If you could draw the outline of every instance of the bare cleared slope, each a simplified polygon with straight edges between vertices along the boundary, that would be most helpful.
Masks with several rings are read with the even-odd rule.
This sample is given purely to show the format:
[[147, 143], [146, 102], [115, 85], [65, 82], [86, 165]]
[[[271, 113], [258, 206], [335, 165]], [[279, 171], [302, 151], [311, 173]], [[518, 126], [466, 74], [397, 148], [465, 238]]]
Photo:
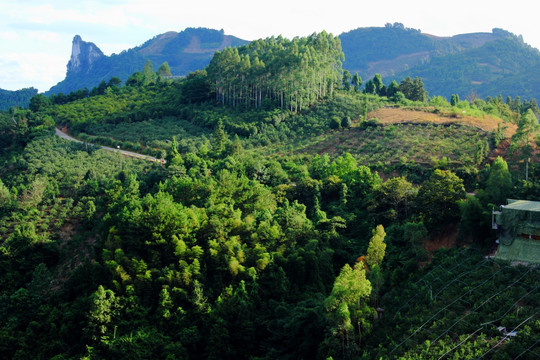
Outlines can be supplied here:
[[[382, 124], [415, 123], [431, 123], [441, 125], [446, 125], [450, 124], [470, 126], [478, 128], [482, 130], [490, 132], [496, 130], [499, 123], [504, 123], [501, 119], [496, 117], [487, 115], [481, 118], [469, 115], [464, 109], [461, 113], [440, 113], [438, 114], [430, 112], [414, 110], [410, 110], [399, 108], [382, 108], [368, 113], [368, 119], [373, 118], [379, 119]], [[517, 126], [508, 122], [503, 125], [508, 126], [506, 136], [510, 137], [516, 132]]]

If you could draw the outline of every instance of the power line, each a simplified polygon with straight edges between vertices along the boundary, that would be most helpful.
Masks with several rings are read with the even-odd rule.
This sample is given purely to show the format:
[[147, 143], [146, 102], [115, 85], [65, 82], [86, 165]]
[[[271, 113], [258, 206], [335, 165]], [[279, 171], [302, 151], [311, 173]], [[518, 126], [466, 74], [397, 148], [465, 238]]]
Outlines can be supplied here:
[[[521, 300], [528, 296], [535, 291], [540, 287], [540, 282], [534, 288], [529, 291], [524, 295], [514, 302], [502, 316], [498, 318], [488, 322], [480, 324], [482, 329], [486, 325], [500, 320], [506, 316]], [[436, 338], [432, 343], [436, 343], [442, 336], [446, 334], [457, 324], [462, 321], [466, 321], [470, 325], [474, 325], [464, 319], [473, 313], [477, 313], [477, 310], [487, 302], [484, 302], [478, 306], [469, 313], [464, 315], [453, 324]], [[513, 284], [508, 286], [502, 290], [506, 290], [509, 287], [513, 286]], [[460, 345], [459, 343], [455, 348], [459, 347]], [[494, 297], [492, 296], [489, 300], [490, 300]], [[525, 275], [529, 272], [527, 272], [523, 275]]]
[[494, 320], [481, 324], [482, 325], [486, 325], [500, 320], [504, 318], [516, 304], [522, 300], [523, 298], [532, 293], [532, 291], [538, 289], [540, 286], [540, 282], [538, 285], [534, 287], [531, 291], [528, 292], [520, 298], [515, 302], [512, 305], [502, 316]]
[[540, 339], [539, 339], [535, 342], [521, 353], [513, 360], [515, 360], [519, 359], [521, 356], [528, 352], [536, 345], [540, 343]]
[[[495, 346], [491, 347], [488, 351], [481, 355], [478, 359], [482, 359], [483, 357], [489, 353], [495, 348], [502, 344], [504, 341], [508, 339], [507, 335], [506, 337], [505, 335]], [[511, 332], [515, 332], [517, 329], [530, 320], [535, 316], [540, 313], [540, 311], [537, 312], [529, 317], [523, 321], [513, 329], [512, 328]]]
[[466, 338], [461, 342], [441, 356], [438, 360], [440, 360], [446, 356], [448, 354], [460, 346], [471, 337], [483, 328], [484, 327], [480, 327]]
[[[443, 264], [439, 264], [435, 268], [431, 270], [416, 282], [415, 281], [414, 285], [418, 285], [422, 281], [426, 286], [430, 288], [432, 293], [431, 283], [432, 284], [436, 281], [442, 281], [440, 277], [436, 277], [432, 282], [426, 282], [425, 279], [428, 275], [433, 277], [433, 274], [436, 270], [441, 269], [448, 274], [452, 275], [454, 270], [459, 267], [464, 265], [467, 259], [461, 262], [456, 262], [454, 258], [455, 265], [449, 269], [443, 268]], [[418, 290], [413, 297], [409, 298], [407, 302], [406, 302], [399, 308], [395, 311], [394, 315], [394, 319], [396, 318], [397, 314], [413, 300], [421, 294]], [[487, 262], [486, 258], [481, 260], [473, 266], [475, 266]], [[469, 273], [476, 269], [473, 269], [465, 273]], [[460, 252], [463, 253], [464, 251]]]
[[[469, 290], [439, 310], [425, 322], [419, 327], [408, 337], [396, 346], [391, 352], [391, 354], [397, 349], [405, 342], [411, 338], [417, 333], [440, 313], [445, 310], [465, 296], [470, 293], [475, 289], [481, 286], [491, 279], [488, 279], [484, 281], [484, 282], [477, 286]], [[497, 272], [501, 271], [501, 269], [500, 268]]]
[[[410, 335], [398, 344], [390, 353], [391, 354], [416, 335], [419, 331], [424, 330], [435, 335], [435, 333], [424, 327], [440, 313], [459, 301], [465, 301], [470, 305], [469, 301], [462, 299], [467, 295], [475, 292], [493, 278], [500, 272], [508, 268], [515, 269], [515, 267], [507, 266], [502, 266], [487, 279], [478, 285], [470, 289], [439, 310], [425, 322], [421, 325]], [[528, 267], [517, 279], [505, 287], [490, 296], [474, 308], [471, 313], [468, 313], [462, 316], [435, 339], [434, 343], [439, 340], [442, 336], [451, 332], [456, 335], [451, 329], [460, 322], [465, 322], [471, 326], [477, 326], [464, 319], [473, 314], [478, 314], [477, 310], [492, 300], [498, 295], [517, 284], [528, 274], [533, 270], [533, 267]], [[506, 312], [499, 318], [486, 323], [481, 324], [480, 329], [486, 325], [504, 318], [519, 302], [539, 288], [540, 283], [533, 287], [527, 286], [529, 291], [510, 306]], [[480, 266], [488, 267], [485, 261], [481, 261], [473, 265], [473, 269], [459, 275], [457, 279], [461, 279], [466, 275], [476, 270]], [[416, 284], [421, 281], [425, 282], [427, 275], [431, 275], [442, 266], [439, 266], [431, 271], [422, 278]], [[420, 294], [417, 293], [398, 309], [400, 310], [408, 304]], [[459, 263], [452, 267], [453, 270], [466, 262]], [[455, 346], [454, 349], [462, 345], [465, 342], [462, 342]], [[448, 283], [437, 295], [445, 289], [449, 287]], [[442, 269], [446, 272], [450, 273], [447, 269]], [[460, 283], [467, 284], [463, 281], [459, 280]], [[426, 283], [429, 287], [432, 283]], [[478, 330], [469, 336], [469, 337], [475, 334]], [[418, 344], [418, 341], [414, 340], [413, 341]], [[455, 279], [452, 283], [456, 283]]]

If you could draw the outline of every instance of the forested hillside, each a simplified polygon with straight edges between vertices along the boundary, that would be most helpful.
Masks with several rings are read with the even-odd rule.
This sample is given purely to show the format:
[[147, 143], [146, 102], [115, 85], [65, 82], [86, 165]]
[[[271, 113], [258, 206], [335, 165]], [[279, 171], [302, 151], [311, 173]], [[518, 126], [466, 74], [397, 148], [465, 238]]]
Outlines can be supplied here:
[[503, 94], [514, 97], [519, 96], [526, 98], [540, 98], [540, 92], [535, 84], [536, 80], [535, 74], [540, 66], [540, 51], [525, 44], [517, 38], [504, 38], [487, 43], [480, 47], [455, 54], [431, 58], [430, 62], [412, 69], [396, 74], [396, 78], [400, 79], [404, 75], [423, 78], [428, 92], [449, 96], [453, 93], [468, 96], [485, 97], [491, 95]]
[[[90, 90], [50, 96], [35, 95], [27, 108], [0, 114], [0, 358], [109, 359], [345, 359], [534, 358], [540, 353], [538, 268], [514, 266], [484, 257], [492, 251], [497, 233], [491, 231], [491, 209], [511, 198], [540, 200], [538, 106], [534, 101], [497, 97], [467, 101], [454, 94], [449, 101], [441, 96], [427, 96], [421, 79], [405, 78], [385, 85], [380, 74], [362, 84], [341, 69], [340, 40], [324, 32], [292, 40], [270, 38], [217, 53], [207, 68], [174, 81], [159, 75], [148, 61], [124, 83], [112, 77]], [[165, 161], [153, 162], [125, 157], [97, 146], [106, 145], [153, 155]], [[54, 136], [55, 126], [81, 139], [79, 144]], [[511, 339], [497, 327], [518, 331]]]
[[0, 111], [6, 111], [13, 107], [28, 107], [31, 98], [37, 94], [38, 90], [34, 88], [27, 88], [19, 90], [15, 91], [12, 91], [0, 89]]
[[279, 102], [280, 109], [287, 108], [295, 112], [312, 105], [317, 101], [333, 93], [334, 86], [340, 77], [341, 63], [343, 56], [339, 39], [324, 32], [304, 38], [288, 40], [281, 37], [255, 41], [239, 49], [228, 48], [221, 52], [217, 52], [208, 67], [208, 75], [216, 94], [216, 100], [222, 103], [235, 106], [240, 104], [259, 108], [263, 106], [263, 102]]
[[343, 66], [351, 72], [359, 72], [362, 77], [372, 77], [375, 73], [379, 73], [385, 77], [398, 73], [404, 72], [419, 65], [423, 65], [434, 57], [459, 54], [464, 51], [477, 48], [499, 39], [510, 38], [514, 36], [506, 31], [499, 29], [494, 29], [492, 33], [478, 33], [462, 34], [451, 37], [439, 37], [434, 34], [423, 34], [420, 29], [407, 28], [401, 23], [385, 24], [385, 27], [375, 27], [359, 28], [339, 35], [346, 58]]
[[535, 74], [540, 63], [540, 54], [538, 50], [526, 44], [522, 38], [502, 29], [495, 29], [490, 33], [480, 33], [462, 34], [449, 37], [439, 37], [434, 34], [425, 34], [419, 30], [407, 28], [402, 24], [396, 23], [380, 27], [360, 28], [339, 35], [345, 55], [344, 68], [353, 73], [358, 72], [361, 77], [370, 78], [379, 72], [388, 82], [408, 77], [420, 77], [424, 80], [427, 91], [431, 94], [449, 97], [453, 94], [458, 94], [463, 98], [470, 96], [482, 97], [498, 95], [527, 98], [540, 98]]

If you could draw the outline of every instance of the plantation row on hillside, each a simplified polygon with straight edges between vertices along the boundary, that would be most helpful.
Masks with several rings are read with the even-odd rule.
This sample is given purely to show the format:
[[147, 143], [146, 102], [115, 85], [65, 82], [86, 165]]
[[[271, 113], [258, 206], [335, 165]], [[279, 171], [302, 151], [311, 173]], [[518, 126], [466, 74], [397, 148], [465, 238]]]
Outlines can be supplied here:
[[[247, 149], [263, 147], [263, 152], [288, 151], [306, 151], [339, 155], [348, 152], [364, 163], [379, 171], [392, 173], [398, 165], [404, 171], [424, 173], [426, 169], [443, 161], [454, 170], [464, 167], [474, 167], [482, 163], [488, 155], [504, 138], [514, 136], [521, 113], [538, 107], [528, 101], [512, 110], [513, 101], [504, 102], [499, 98], [475, 101], [473, 105], [459, 100], [453, 106], [442, 97], [434, 97], [427, 103], [415, 103], [403, 98], [396, 103], [391, 99], [353, 91], [340, 92], [323, 102], [319, 102], [307, 110], [296, 113], [286, 109], [273, 108], [270, 104], [261, 109], [232, 108], [212, 104], [209, 83], [204, 73], [190, 75], [183, 83], [163, 81], [145, 86], [139, 85], [113, 89], [107, 94], [85, 98], [41, 111], [66, 126], [71, 133], [88, 142], [123, 148], [164, 158], [173, 137], [177, 138], [179, 152], [194, 151], [208, 142], [212, 132], [220, 121], [231, 136], [239, 136], [239, 140]], [[419, 109], [416, 113], [412, 111], [385, 110], [373, 111], [388, 106], [406, 106]], [[196, 103], [188, 100], [195, 90]]]

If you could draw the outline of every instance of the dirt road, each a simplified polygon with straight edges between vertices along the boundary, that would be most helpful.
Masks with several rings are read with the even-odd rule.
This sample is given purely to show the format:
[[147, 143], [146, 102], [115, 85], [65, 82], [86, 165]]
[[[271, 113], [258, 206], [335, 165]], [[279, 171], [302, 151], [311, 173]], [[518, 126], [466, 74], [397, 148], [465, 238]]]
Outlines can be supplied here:
[[[158, 159], [154, 157], [133, 152], [124, 150], [117, 148], [113, 148], [105, 146], [95, 145], [100, 147], [102, 149], [109, 151], [116, 152], [122, 155], [141, 159], [156, 162], [166, 163], [164, 159]], [[55, 128], [56, 135], [62, 138], [72, 141], [81, 143], [83, 142], [79, 140], [70, 136], [59, 129]], [[88, 145], [94, 145], [93, 143]]]

